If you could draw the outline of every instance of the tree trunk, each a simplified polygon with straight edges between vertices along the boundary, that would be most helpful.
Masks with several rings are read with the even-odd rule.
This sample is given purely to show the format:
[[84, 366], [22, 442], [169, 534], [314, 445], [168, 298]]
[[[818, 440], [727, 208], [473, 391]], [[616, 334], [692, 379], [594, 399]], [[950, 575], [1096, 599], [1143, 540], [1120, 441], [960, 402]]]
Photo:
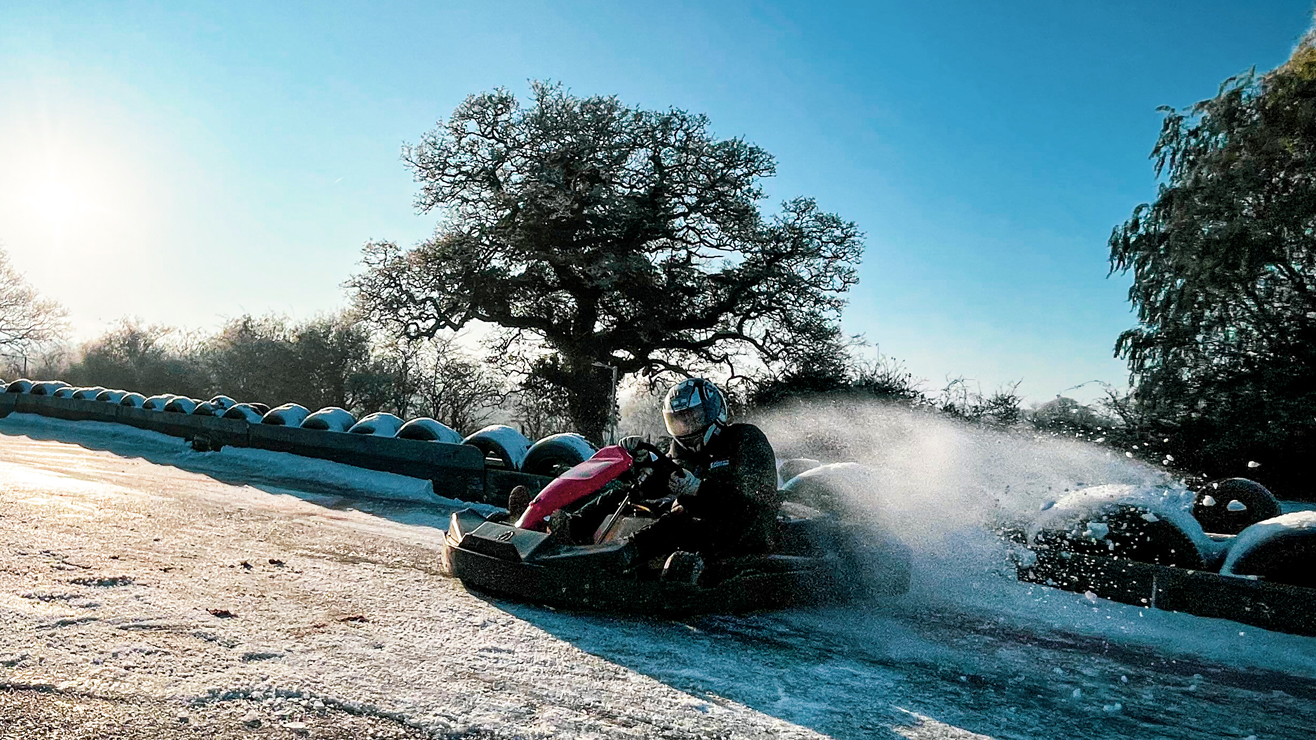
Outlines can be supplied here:
[[608, 368], [595, 366], [591, 357], [565, 357], [563, 385], [567, 392], [568, 409], [574, 429], [593, 444], [600, 446], [609, 442], [608, 435], [614, 407], [612, 371]]

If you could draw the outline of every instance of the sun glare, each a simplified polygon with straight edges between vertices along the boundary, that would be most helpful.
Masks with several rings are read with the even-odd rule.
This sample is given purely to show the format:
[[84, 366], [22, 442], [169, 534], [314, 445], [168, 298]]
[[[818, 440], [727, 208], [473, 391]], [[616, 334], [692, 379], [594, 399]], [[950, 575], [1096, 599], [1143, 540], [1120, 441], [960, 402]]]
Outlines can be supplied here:
[[55, 224], [67, 224], [77, 219], [83, 210], [81, 200], [77, 192], [66, 184], [52, 179], [38, 184], [31, 190], [27, 199], [33, 214], [46, 221]]

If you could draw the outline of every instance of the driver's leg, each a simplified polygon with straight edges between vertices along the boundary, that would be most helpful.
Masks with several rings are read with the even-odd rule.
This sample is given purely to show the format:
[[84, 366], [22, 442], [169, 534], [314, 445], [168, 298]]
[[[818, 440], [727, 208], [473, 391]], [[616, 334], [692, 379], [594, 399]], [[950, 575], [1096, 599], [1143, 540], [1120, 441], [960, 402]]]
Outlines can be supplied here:
[[690, 552], [705, 552], [717, 539], [717, 528], [704, 519], [692, 516], [685, 511], [667, 513], [660, 517], [651, 525], [634, 534], [631, 539], [639, 560], [648, 560], [660, 557], [665, 557], [675, 550], [684, 550]]
[[567, 522], [569, 541], [577, 543], [587, 543], [591, 541], [595, 532], [607, 516], [616, 512], [625, 498], [627, 491], [623, 488], [614, 488], [596, 496], [573, 513], [564, 512], [565, 516], [559, 516], [554, 518]]

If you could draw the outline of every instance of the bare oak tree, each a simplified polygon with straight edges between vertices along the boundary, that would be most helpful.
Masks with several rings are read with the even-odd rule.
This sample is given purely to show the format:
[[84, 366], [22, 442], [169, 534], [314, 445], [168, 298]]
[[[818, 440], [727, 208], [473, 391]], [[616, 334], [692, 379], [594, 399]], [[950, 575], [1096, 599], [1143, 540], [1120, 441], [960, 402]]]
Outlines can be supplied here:
[[819, 210], [811, 198], [793, 199], [770, 219], [760, 214], [761, 181], [776, 171], [770, 154], [740, 138], [720, 140], [711, 135], [708, 118], [679, 110], [653, 111], [625, 106], [615, 97], [574, 97], [558, 85], [535, 83], [528, 106], [503, 89], [469, 97], [455, 112], [402, 154], [421, 186], [417, 207], [442, 214], [435, 236], [408, 250], [386, 241], [365, 245], [362, 272], [348, 282], [359, 307], [370, 317], [409, 337], [429, 337], [479, 321], [504, 327], [512, 339], [525, 336], [547, 345], [559, 361], [542, 365], [557, 370], [545, 379], [564, 391], [576, 429], [593, 439], [601, 439], [611, 411], [611, 389], [596, 368], [600, 363], [626, 373], [667, 371], [684, 375], [699, 367], [780, 361], [820, 338], [832, 335], [864, 245], [856, 225]]

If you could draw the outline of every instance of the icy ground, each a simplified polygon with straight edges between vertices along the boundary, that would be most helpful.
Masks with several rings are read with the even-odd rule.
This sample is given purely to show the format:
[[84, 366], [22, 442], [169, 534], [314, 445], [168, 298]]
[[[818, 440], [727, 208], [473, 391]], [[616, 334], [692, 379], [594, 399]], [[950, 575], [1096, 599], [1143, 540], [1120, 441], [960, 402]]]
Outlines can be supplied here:
[[[163, 701], [179, 724], [221, 705], [267, 737], [319, 736], [325, 712], [437, 737], [1234, 738], [1310, 738], [1316, 725], [1316, 639], [1272, 633], [1234, 623], [1129, 607], [1012, 581], [994, 541], [961, 533], [962, 546], [917, 548], [914, 591], [892, 603], [673, 622], [562, 613], [480, 597], [437, 573], [437, 555], [446, 514], [463, 504], [435, 497], [425, 482], [257, 450], [194, 453], [176, 439], [111, 424], [57, 421], [18, 413], [0, 421], [0, 693], [41, 691], [46, 702], [76, 699], [93, 708], [117, 701]], [[0, 726], [0, 737], [28, 736]]]

